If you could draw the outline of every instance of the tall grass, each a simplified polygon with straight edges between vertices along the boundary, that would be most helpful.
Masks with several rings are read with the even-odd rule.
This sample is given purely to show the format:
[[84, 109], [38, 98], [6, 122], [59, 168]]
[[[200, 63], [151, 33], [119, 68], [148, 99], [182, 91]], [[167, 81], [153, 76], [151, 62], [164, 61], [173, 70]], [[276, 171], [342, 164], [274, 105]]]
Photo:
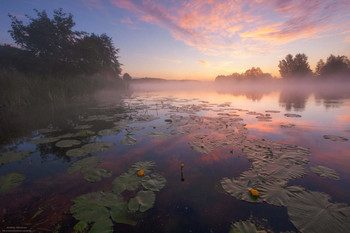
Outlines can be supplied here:
[[113, 86], [117, 89], [123, 89], [123, 82], [119, 79], [105, 79], [102, 75], [87, 76], [57, 77], [45, 75], [28, 74], [2, 69], [0, 72], [0, 109], [10, 109], [22, 106], [46, 103], [64, 103], [72, 99], [90, 95], [98, 89], [107, 86]]

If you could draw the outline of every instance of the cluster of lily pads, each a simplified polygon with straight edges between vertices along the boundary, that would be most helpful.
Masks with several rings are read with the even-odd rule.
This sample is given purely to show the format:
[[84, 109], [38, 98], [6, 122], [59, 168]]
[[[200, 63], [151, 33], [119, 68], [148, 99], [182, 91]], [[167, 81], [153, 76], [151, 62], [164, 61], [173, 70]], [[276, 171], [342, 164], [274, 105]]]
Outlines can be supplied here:
[[[25, 180], [25, 176], [21, 173], [16, 172], [13, 172], [0, 176], [0, 192], [7, 192], [13, 189], [18, 186]], [[30, 156], [33, 152], [27, 151], [23, 151], [17, 152], [13, 151], [10, 151], [0, 154], [0, 166], [2, 166], [8, 163], [22, 160]]]
[[[153, 172], [155, 167], [155, 163], [151, 161], [147, 161], [143, 162], [138, 162], [132, 165], [128, 171], [119, 176], [114, 179], [112, 190], [106, 191], [98, 191], [84, 194], [74, 199], [74, 205], [71, 206], [70, 211], [75, 219], [79, 221], [74, 227], [75, 230], [81, 232], [90, 229], [89, 232], [97, 232], [101, 233], [106, 232], [113, 232], [114, 222], [132, 225], [136, 225], [136, 222], [133, 217], [135, 212], [144, 212], [150, 209], [154, 206], [156, 196], [154, 192], [162, 190], [166, 183], [166, 179], [161, 175]], [[129, 195], [124, 195], [127, 190]]]
[[[221, 183], [222, 187], [227, 193], [236, 198], [244, 201], [253, 202], [265, 202], [279, 206], [286, 206], [290, 220], [300, 232], [346, 232], [346, 229], [350, 229], [350, 207], [346, 204], [333, 203], [329, 202], [330, 198], [327, 194], [309, 191], [299, 186], [288, 186], [288, 181], [292, 179], [299, 178], [307, 174], [307, 170], [305, 166], [308, 162], [307, 156], [311, 152], [306, 148], [283, 144], [271, 141], [260, 139], [247, 140], [242, 150], [252, 164], [250, 169], [240, 174], [239, 178], [222, 178]], [[339, 180], [339, 175], [332, 169], [322, 166], [310, 167], [312, 171], [321, 176]], [[251, 189], [258, 190], [258, 195], [252, 195]]]

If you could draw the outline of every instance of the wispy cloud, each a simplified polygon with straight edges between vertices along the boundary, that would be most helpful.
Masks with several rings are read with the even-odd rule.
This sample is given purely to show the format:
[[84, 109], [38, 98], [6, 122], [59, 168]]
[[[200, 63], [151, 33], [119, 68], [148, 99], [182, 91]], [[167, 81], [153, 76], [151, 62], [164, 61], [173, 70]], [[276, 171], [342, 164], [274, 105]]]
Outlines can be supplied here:
[[132, 18], [128, 17], [125, 17], [127, 18], [123, 18], [121, 21], [121, 23], [127, 24], [131, 24], [131, 25], [135, 23], [130, 19]]
[[199, 63], [200, 64], [204, 66], [210, 66], [210, 63], [208, 61], [200, 60]]
[[[110, 0], [115, 6], [129, 11], [136, 17], [145, 22], [158, 25], [169, 30], [173, 37], [208, 54], [230, 54], [237, 55], [249, 53], [266, 53], [277, 45], [284, 44], [300, 39], [322, 37], [334, 32], [332, 28], [337, 22], [337, 17], [350, 8], [350, 0], [331, 0], [327, 1], [319, 0], [251, 0], [241, 1], [211, 0], [173, 1], [149, 0]], [[95, 2], [98, 0], [83, 0]]]

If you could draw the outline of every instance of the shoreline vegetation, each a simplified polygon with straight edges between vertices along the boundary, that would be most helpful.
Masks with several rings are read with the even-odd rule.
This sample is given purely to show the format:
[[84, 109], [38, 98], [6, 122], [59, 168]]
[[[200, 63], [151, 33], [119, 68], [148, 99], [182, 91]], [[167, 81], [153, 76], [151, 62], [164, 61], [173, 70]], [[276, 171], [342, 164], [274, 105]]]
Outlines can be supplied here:
[[114, 46], [111, 38], [104, 34], [100, 35], [73, 30], [74, 25], [73, 15], [64, 13], [62, 9], [55, 10], [51, 19], [45, 11], [34, 10], [36, 17], [26, 16], [26, 23], [9, 14], [11, 21], [11, 29], [9, 33], [17, 45], [0, 44], [0, 106], [1, 112], [13, 111], [17, 108], [41, 104], [64, 104], [73, 100], [84, 99], [90, 96], [95, 92], [104, 88], [113, 89], [117, 92], [124, 92], [128, 89], [131, 76], [127, 74], [121, 75], [121, 65], [118, 60], [119, 49]]

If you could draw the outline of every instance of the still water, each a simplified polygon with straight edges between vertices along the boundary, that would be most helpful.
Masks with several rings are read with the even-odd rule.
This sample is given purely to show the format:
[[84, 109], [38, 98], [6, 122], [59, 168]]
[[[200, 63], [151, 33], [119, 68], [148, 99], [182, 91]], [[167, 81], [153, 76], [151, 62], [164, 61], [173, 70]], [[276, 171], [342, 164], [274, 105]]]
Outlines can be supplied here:
[[[104, 232], [230, 232], [232, 224], [254, 224], [257, 229], [269, 232], [347, 232], [350, 220], [350, 141], [350, 96], [346, 94], [328, 94], [312, 92], [282, 91], [275, 90], [263, 93], [251, 91], [238, 93], [210, 90], [184, 91], [161, 91], [135, 92], [120, 99], [103, 96], [97, 101], [60, 107], [42, 107], [36, 111], [26, 110], [2, 120], [1, 155], [0, 229], [37, 232], [74, 232], [94, 230]], [[320, 230], [324, 221], [335, 228]], [[253, 196], [251, 189], [259, 190], [259, 195]], [[137, 175], [141, 169], [145, 174]], [[325, 215], [323, 209], [331, 212]], [[7, 174], [16, 174], [13, 178]], [[340, 206], [334, 203], [346, 203]]]

